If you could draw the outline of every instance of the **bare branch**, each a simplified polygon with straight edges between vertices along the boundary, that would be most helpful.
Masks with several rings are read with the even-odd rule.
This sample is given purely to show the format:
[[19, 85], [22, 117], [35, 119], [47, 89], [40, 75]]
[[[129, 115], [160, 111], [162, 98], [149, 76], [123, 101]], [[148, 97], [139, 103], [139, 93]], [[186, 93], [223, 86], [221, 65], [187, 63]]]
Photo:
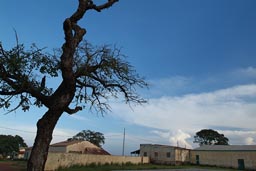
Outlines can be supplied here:
[[93, 9], [99, 12], [104, 9], [111, 7], [115, 2], [118, 2], [118, 0], [109, 0], [105, 3], [101, 5], [97, 6], [93, 3], [93, 0], [79, 0], [79, 4], [77, 9], [71, 17], [66, 19], [63, 24], [63, 27], [65, 36], [65, 40], [66, 40], [62, 47], [63, 52], [61, 56], [61, 65], [62, 75], [64, 80], [71, 81], [73, 77], [73, 72], [72, 68], [73, 62], [73, 56], [78, 45], [82, 40], [84, 35], [86, 34], [86, 30], [78, 25], [77, 22], [82, 19], [86, 11]]
[[77, 113], [77, 112], [82, 110], [82, 107], [78, 106], [74, 109], [73, 109], [68, 108], [70, 107], [66, 108], [65, 112], [66, 112], [71, 115]]
[[110, 7], [115, 3], [119, 1], [117, 0], [108, 0], [108, 2], [104, 4], [96, 6], [93, 2], [94, 1], [90, 0], [88, 1], [91, 2], [89, 6], [89, 8], [96, 10], [97, 12], [101, 12], [101, 10], [106, 9]]

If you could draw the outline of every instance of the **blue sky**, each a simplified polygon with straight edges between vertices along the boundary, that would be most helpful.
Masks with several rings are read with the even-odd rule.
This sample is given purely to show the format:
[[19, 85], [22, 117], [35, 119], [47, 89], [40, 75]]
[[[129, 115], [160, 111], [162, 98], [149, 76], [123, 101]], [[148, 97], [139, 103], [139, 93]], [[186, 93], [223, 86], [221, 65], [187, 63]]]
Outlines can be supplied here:
[[[122, 154], [122, 147], [123, 129], [126, 128], [126, 141], [125, 150], [126, 154], [138, 148], [140, 143], [152, 143], [184, 146], [192, 148], [198, 146], [192, 142], [196, 131], [205, 128], [216, 129], [230, 139], [230, 144], [256, 144], [256, 132], [255, 128], [256, 112], [256, 0], [161, 0], [157, 1], [149, 0], [121, 0], [117, 4], [101, 13], [89, 12], [79, 24], [87, 29], [85, 39], [97, 45], [106, 44], [113, 44], [122, 48], [122, 52], [127, 55], [127, 59], [136, 69], [138, 73], [146, 78], [150, 85], [148, 90], [137, 89], [142, 96], [148, 99], [149, 103], [142, 106], [129, 106], [119, 102], [111, 101], [112, 111], [103, 116], [85, 110], [73, 116], [65, 114], [61, 117], [55, 130], [53, 142], [64, 140], [85, 128], [104, 133], [106, 140], [104, 148], [113, 154]], [[12, 0], [2, 0], [0, 8], [0, 40], [5, 48], [9, 48], [15, 45], [15, 37], [13, 28], [18, 32], [20, 42], [28, 46], [32, 43], [36, 43], [39, 47], [46, 47], [50, 51], [54, 48], [62, 47], [63, 39], [62, 21], [74, 12], [77, 6], [77, 1], [71, 0], [61, 1], [39, 0], [35, 3], [31, 0], [18, 1]], [[36, 129], [36, 122], [42, 115], [46, 109], [38, 109], [34, 108], [25, 113], [19, 110], [14, 113], [3, 115], [7, 111], [0, 110], [0, 134], [20, 134], [30, 146], [32, 145]], [[58, 80], [49, 82], [49, 87], [58, 84]], [[104, 2], [99, 0], [96, 3]]]

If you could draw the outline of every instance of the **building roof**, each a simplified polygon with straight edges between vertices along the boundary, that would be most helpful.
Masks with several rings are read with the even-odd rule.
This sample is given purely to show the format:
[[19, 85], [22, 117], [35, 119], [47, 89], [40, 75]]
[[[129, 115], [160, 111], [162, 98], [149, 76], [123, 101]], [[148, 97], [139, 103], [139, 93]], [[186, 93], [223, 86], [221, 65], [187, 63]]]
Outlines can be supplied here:
[[168, 145], [154, 144], [139, 144], [142, 146], [147, 146], [158, 147], [162, 147], [171, 148], [185, 150], [191, 150], [185, 147], [174, 146]]
[[140, 154], [140, 149], [137, 150], [133, 151], [132, 150], [131, 154]]
[[65, 147], [75, 144], [83, 143], [84, 147], [85, 147], [83, 153], [85, 154], [89, 154], [106, 155], [110, 155], [110, 153], [109, 153], [103, 149], [88, 141], [78, 140], [73, 140], [69, 141], [64, 141], [60, 142], [50, 145], [50, 147]]
[[[102, 148], [99, 147], [88, 141], [78, 140], [73, 140], [71, 141], [65, 141], [59, 142], [51, 145], [49, 146], [53, 148], [56, 147], [66, 147], [70, 145], [81, 143], [82, 143], [85, 145], [84, 152], [82, 153], [86, 154], [90, 154], [105, 155], [111, 155], [111, 154], [107, 152], [107, 151]], [[26, 150], [30, 150], [33, 148], [31, 147], [27, 148], [26, 149]], [[48, 150], [51, 151], [51, 149]]]
[[204, 145], [195, 149], [193, 150], [196, 151], [256, 151], [256, 145]]
[[98, 147], [99, 148], [93, 148], [87, 147], [89, 148], [85, 148], [84, 154], [88, 154], [103, 155], [110, 155], [110, 153], [109, 153], [103, 149]]
[[73, 140], [71, 141], [64, 141], [60, 142], [50, 145], [52, 147], [64, 147], [78, 143], [82, 142], [82, 140]]

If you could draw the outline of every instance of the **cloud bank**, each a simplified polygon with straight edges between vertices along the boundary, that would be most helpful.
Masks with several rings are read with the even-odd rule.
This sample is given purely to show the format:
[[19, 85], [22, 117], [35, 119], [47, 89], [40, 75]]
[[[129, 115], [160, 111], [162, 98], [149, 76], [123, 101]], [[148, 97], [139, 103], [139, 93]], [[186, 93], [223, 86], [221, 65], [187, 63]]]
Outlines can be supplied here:
[[[188, 94], [180, 96], [165, 96], [158, 98], [149, 99], [149, 103], [143, 106], [139, 106], [133, 107], [133, 110], [122, 104], [113, 104], [113, 113], [124, 120], [134, 124], [149, 127], [158, 130], [157, 134], [165, 139], [168, 133], [169, 143], [176, 146], [178, 141], [183, 146], [191, 147], [192, 145], [193, 137], [197, 131], [206, 128], [217, 128], [217, 130], [224, 134], [230, 139], [230, 143], [241, 144], [254, 144], [254, 140], [256, 139], [256, 132], [254, 132], [256, 116], [255, 114], [256, 108], [256, 84], [249, 84], [245, 85], [241, 85], [209, 92], [205, 92], [194, 94]], [[239, 132], [239, 130], [243, 130], [243, 132]]]

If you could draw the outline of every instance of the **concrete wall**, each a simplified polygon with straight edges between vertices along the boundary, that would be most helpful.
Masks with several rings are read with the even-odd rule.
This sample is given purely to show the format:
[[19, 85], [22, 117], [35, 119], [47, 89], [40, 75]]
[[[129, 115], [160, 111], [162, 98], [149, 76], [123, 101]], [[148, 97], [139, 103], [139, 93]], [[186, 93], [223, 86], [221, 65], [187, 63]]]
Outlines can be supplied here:
[[191, 151], [191, 163], [196, 164], [198, 164], [197, 161], [196, 157], [198, 154], [199, 160], [199, 164], [201, 165], [211, 165], [216, 166], [227, 167], [238, 168], [238, 159], [243, 159], [244, 161], [245, 170], [246, 169], [256, 169], [256, 152], [254, 151], [247, 151], [249, 152], [243, 151]]
[[[140, 148], [140, 156], [147, 156], [149, 157], [151, 162], [154, 163], [168, 163], [170, 164], [175, 161], [175, 151], [173, 147], [162, 146], [154, 145], [141, 145]], [[167, 153], [169, 153], [168, 157], [167, 154]]]
[[175, 162], [176, 160], [175, 164], [177, 164], [190, 163], [190, 150], [186, 149], [176, 148], [175, 151]]
[[141, 144], [140, 149], [140, 156], [145, 156], [145, 154], [150, 158], [150, 162], [154, 163], [163, 164], [173, 164], [173, 165], [185, 163], [189, 163], [190, 159], [189, 149], [185, 149], [177, 147], [162, 145], [143, 144]]
[[87, 165], [93, 163], [99, 164], [103, 164], [110, 163], [108, 164], [115, 163], [120, 164], [129, 162], [135, 164], [145, 163], [149, 163], [149, 158], [147, 157], [139, 157], [121, 156], [101, 155], [78, 154], [72, 153], [58, 153], [48, 152], [48, 157], [46, 162], [45, 171], [50, 171], [58, 169], [60, 167], [69, 167], [73, 165]]

